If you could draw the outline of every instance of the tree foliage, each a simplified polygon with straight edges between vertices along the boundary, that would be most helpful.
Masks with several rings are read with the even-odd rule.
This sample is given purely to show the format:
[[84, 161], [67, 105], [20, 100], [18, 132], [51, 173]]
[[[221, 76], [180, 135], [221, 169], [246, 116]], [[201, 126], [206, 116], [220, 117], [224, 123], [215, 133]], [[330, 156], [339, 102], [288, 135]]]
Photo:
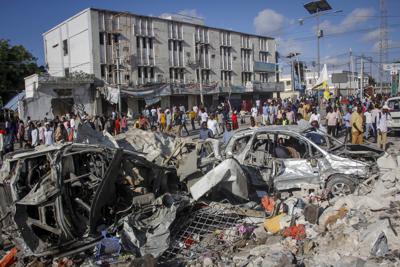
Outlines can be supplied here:
[[43, 67], [39, 67], [36, 62], [37, 60], [26, 48], [21, 45], [11, 45], [9, 40], [0, 39], [0, 93], [2, 97], [4, 102], [5, 102], [11, 97], [24, 89], [24, 78], [32, 74], [41, 72], [45, 69]]

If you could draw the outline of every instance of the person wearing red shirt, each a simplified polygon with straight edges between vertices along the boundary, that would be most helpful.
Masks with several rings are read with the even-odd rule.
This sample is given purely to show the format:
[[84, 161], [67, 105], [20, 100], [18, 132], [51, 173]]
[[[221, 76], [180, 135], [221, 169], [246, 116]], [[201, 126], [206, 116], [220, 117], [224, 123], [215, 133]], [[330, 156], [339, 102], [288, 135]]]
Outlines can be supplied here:
[[118, 116], [115, 121], [115, 135], [119, 134], [120, 132], [120, 120]]
[[231, 118], [232, 120], [232, 126], [233, 130], [235, 130], [239, 128], [238, 123], [237, 113], [238, 112], [234, 111]]

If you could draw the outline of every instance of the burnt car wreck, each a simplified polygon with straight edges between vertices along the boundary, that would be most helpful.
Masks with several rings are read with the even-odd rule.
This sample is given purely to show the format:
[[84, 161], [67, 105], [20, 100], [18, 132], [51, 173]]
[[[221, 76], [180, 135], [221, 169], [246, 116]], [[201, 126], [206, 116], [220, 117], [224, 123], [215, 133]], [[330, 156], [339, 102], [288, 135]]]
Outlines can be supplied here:
[[[199, 140], [177, 138], [159, 133], [144, 132], [135, 129], [115, 139], [110, 136], [99, 136], [86, 128], [80, 143], [68, 143], [16, 152], [7, 155], [0, 173], [0, 221], [3, 238], [10, 241], [19, 250], [21, 262], [27, 263], [33, 258], [58, 260], [67, 257], [73, 258], [80, 255], [86, 265], [116, 262], [121, 253], [128, 255], [135, 260], [148, 259], [154, 265], [198, 264], [204, 257], [244, 266], [259, 252], [251, 252], [243, 259], [234, 255], [239, 251], [244, 252], [249, 244], [251, 249], [265, 242], [265, 232], [272, 232], [267, 221], [281, 215], [277, 228], [293, 227], [293, 222], [314, 221], [307, 227], [314, 228], [320, 215], [314, 215], [314, 219], [308, 219], [306, 209], [321, 210], [322, 203], [308, 203], [310, 194], [318, 195], [320, 199], [339, 199], [353, 194], [358, 185], [369, 179], [378, 177], [380, 169], [376, 162], [389, 156], [382, 151], [368, 146], [346, 145], [320, 131], [293, 126], [264, 127], [237, 131], [227, 145], [222, 147], [217, 139]], [[293, 252], [285, 251], [269, 255], [278, 263], [286, 262], [294, 265], [299, 263]], [[264, 206], [264, 199], [273, 200], [271, 206]], [[300, 217], [294, 210], [305, 212]]]
[[88, 247], [92, 247], [101, 237], [100, 232], [108, 227], [125, 215], [124, 211], [146, 196], [152, 198], [167, 192], [173, 192], [178, 186], [177, 182], [171, 180], [168, 172], [149, 162], [132, 152], [107, 147], [77, 144], [67, 144], [35, 151], [17, 153], [9, 156], [2, 169], [0, 184], [2, 224], [3, 233], [5, 233], [22, 247], [25, 255], [42, 256], [75, 253]]

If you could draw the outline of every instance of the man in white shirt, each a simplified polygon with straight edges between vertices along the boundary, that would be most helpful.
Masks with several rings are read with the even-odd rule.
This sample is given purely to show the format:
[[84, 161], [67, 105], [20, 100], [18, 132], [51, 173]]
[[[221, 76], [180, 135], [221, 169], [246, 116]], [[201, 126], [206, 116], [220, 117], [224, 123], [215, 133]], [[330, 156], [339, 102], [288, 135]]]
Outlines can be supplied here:
[[377, 143], [378, 147], [384, 150], [386, 149], [387, 140], [388, 122], [391, 118], [391, 117], [388, 111], [389, 109], [387, 105], [384, 105], [381, 112], [377, 115], [377, 130], [378, 134], [377, 139]]
[[373, 108], [371, 112], [372, 118], [372, 124], [374, 129], [375, 137], [375, 143], [377, 140], [377, 122], [376, 124], [377, 120], [377, 116], [380, 112], [380, 110], [378, 104], [373, 104], [374, 107]]
[[251, 107], [251, 115], [255, 120], [258, 114], [258, 108], [257, 110], [256, 106], [253, 105], [252, 109]]
[[151, 124], [152, 126], [155, 125], [158, 120], [158, 118], [157, 109], [153, 106], [151, 110], [150, 109], [151, 117]]
[[371, 109], [371, 107], [369, 107], [367, 111], [364, 113], [365, 119], [365, 127], [366, 127], [364, 135], [366, 140], [369, 138], [370, 131], [372, 131], [372, 136], [375, 136], [375, 132], [372, 122], [373, 124]]
[[45, 145], [48, 146], [53, 145], [54, 141], [53, 136], [53, 132], [51, 128], [50, 127], [49, 123], [46, 123], [46, 128], [44, 133], [45, 141]]
[[39, 145], [39, 131], [35, 124], [31, 124], [33, 125], [33, 128], [31, 132], [32, 139], [32, 143], [31, 146], [34, 147], [38, 145]]
[[330, 108], [329, 111], [326, 116], [327, 126], [328, 134], [333, 136], [335, 131], [336, 126], [338, 118], [337, 113], [332, 110], [334, 109]]
[[320, 123], [320, 114], [318, 114], [316, 109], [314, 108], [313, 112], [310, 117], [309, 122], [312, 123], [313, 121], [317, 121], [319, 125]]
[[211, 130], [212, 131], [214, 136], [217, 136], [219, 134], [218, 127], [218, 123], [215, 118], [214, 115], [211, 115], [207, 122], [207, 128]]
[[207, 113], [204, 109], [202, 109], [200, 115], [202, 124], [203, 122], [207, 122], [208, 118], [208, 114]]

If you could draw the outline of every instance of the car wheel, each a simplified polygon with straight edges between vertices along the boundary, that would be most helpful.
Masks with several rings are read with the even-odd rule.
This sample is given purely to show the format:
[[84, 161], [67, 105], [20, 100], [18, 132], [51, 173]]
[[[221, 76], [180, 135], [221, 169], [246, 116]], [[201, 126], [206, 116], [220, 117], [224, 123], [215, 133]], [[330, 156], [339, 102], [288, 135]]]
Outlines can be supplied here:
[[345, 196], [350, 194], [354, 192], [356, 187], [356, 185], [352, 180], [345, 176], [341, 175], [335, 175], [331, 177], [327, 183], [327, 188], [333, 197], [340, 196]]

